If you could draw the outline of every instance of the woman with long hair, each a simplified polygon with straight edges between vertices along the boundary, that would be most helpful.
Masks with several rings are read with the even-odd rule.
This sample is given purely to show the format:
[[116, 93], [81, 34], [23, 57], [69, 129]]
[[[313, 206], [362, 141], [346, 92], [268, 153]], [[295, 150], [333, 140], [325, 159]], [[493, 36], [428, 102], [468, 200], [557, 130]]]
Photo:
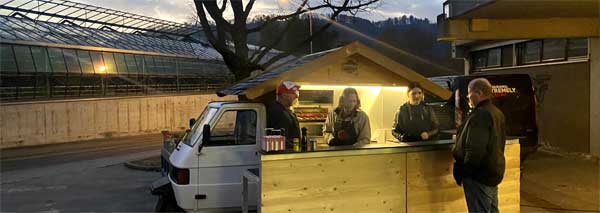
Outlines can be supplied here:
[[371, 133], [369, 119], [366, 113], [360, 109], [360, 101], [357, 90], [353, 88], [345, 88], [339, 99], [338, 107], [335, 108], [329, 115], [327, 119], [324, 132], [327, 137], [325, 138], [330, 146], [349, 145], [361, 145], [370, 143], [370, 135]]

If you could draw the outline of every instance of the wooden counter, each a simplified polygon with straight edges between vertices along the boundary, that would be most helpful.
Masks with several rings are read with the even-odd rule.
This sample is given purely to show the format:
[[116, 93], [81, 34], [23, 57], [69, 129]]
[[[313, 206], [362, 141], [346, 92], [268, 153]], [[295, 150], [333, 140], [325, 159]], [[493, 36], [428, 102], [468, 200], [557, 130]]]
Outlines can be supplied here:
[[[262, 212], [434, 212], [463, 212], [467, 210], [462, 188], [456, 185], [452, 175], [453, 158], [450, 151], [453, 141], [437, 141], [417, 144], [376, 144], [357, 149], [318, 150], [317, 152], [280, 154], [261, 154], [260, 200]], [[505, 151], [506, 163], [505, 177], [499, 188], [499, 204], [501, 212], [519, 212], [520, 186], [519, 181], [520, 173], [519, 156], [520, 148], [517, 140], [508, 140]]]

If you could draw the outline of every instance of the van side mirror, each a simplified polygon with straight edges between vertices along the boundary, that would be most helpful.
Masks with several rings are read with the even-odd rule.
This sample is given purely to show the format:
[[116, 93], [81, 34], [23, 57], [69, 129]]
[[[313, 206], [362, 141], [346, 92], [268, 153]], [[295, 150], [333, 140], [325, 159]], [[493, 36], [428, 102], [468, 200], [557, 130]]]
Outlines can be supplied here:
[[210, 131], [210, 126], [209, 124], [205, 124], [203, 127], [202, 134], [202, 144], [200, 144], [198, 151], [199, 152], [201, 152], [203, 146], [206, 144], [210, 143], [211, 134]]
[[189, 128], [192, 129], [196, 121], [196, 119], [195, 118], [191, 118], [189, 121]]

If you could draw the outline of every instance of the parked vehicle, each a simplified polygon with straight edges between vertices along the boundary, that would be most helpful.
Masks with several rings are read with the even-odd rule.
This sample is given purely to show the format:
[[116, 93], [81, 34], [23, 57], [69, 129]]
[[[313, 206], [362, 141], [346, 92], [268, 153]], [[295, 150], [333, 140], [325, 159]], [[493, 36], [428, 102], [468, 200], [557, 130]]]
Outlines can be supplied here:
[[448, 76], [431, 78], [429, 79], [453, 91], [453, 96], [448, 100], [435, 103], [435, 100], [430, 100], [440, 119], [442, 129], [456, 129], [466, 118], [471, 109], [468, 104], [467, 93], [468, 83], [473, 79], [481, 77], [486, 78], [492, 85], [492, 102], [505, 114], [506, 122], [506, 133], [508, 137], [515, 137], [519, 138], [521, 146], [521, 161], [525, 160], [528, 154], [535, 152], [538, 146], [538, 132], [536, 112], [536, 99], [531, 78], [526, 74], [506, 74], [502, 75], [480, 75], [458, 76]]
[[[197, 119], [192, 120], [190, 130], [180, 139], [166, 140], [162, 152], [164, 177], [154, 182], [151, 189], [152, 193], [160, 197], [156, 205], [157, 212], [190, 211], [239, 212], [241, 204], [241, 174], [245, 170], [259, 167], [258, 145], [257, 141], [263, 136], [266, 125], [266, 113], [265, 106], [259, 103], [237, 102], [211, 102]], [[250, 206], [256, 206], [256, 184], [249, 184]]]

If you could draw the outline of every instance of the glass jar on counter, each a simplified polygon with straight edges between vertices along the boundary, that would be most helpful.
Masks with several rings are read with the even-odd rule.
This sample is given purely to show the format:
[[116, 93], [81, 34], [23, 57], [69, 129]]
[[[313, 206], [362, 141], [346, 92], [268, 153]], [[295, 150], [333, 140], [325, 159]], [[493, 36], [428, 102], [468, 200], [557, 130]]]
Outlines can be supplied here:
[[301, 150], [300, 139], [296, 137], [294, 138], [293, 139], [293, 151], [296, 152], [300, 152]]

